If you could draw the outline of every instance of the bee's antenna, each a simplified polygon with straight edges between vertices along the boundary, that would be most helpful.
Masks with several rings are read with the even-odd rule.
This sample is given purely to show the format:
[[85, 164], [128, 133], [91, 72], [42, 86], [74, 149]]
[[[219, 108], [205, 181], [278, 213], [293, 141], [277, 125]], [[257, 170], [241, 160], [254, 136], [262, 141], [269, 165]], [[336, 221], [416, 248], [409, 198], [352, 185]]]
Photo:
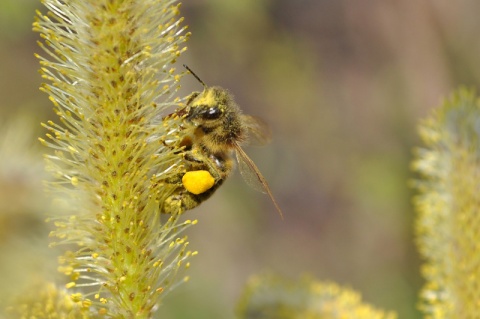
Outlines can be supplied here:
[[207, 88], [206, 84], [190, 69], [187, 65], [183, 64], [184, 67], [199, 81], [204, 87], [205, 88]]

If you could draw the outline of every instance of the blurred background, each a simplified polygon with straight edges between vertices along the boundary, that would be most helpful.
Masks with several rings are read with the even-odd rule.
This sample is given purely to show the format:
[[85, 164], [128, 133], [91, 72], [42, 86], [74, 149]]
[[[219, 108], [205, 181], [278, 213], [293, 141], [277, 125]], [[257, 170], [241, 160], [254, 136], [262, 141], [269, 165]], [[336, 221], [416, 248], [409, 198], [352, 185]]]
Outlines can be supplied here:
[[[331, 280], [361, 292], [366, 301], [380, 308], [397, 311], [400, 318], [422, 318], [416, 309], [422, 281], [419, 273], [420, 261], [414, 245], [412, 195], [407, 183], [413, 176], [409, 169], [413, 148], [419, 143], [415, 128], [420, 120], [459, 84], [477, 88], [480, 82], [479, 45], [478, 39], [480, 2], [473, 0], [426, 0], [333, 0], [195, 0], [183, 2], [182, 13], [192, 34], [187, 51], [178, 62], [187, 64], [209, 85], [219, 85], [229, 89], [245, 112], [262, 117], [269, 123], [273, 133], [273, 142], [264, 148], [245, 148], [265, 176], [286, 218], [282, 221], [268, 197], [249, 189], [237, 172], [212, 198], [190, 213], [190, 218], [199, 218], [199, 224], [189, 229], [190, 248], [200, 252], [192, 261], [191, 281], [171, 294], [160, 311], [166, 318], [232, 318], [237, 300], [249, 275], [272, 271], [294, 279], [307, 272], [320, 280]], [[45, 150], [38, 146], [37, 137], [43, 135], [39, 122], [55, 118], [48, 98], [38, 90], [41, 80], [37, 72], [39, 66], [32, 53], [41, 51], [36, 45], [37, 35], [30, 31], [35, 9], [41, 6], [36, 0], [1, 0], [0, 5], [0, 285], [0, 300], [38, 275], [55, 273], [57, 252], [48, 248], [47, 229], [44, 219], [49, 210], [41, 184], [44, 177], [42, 155]], [[183, 94], [202, 89], [195, 78], [183, 77]]]

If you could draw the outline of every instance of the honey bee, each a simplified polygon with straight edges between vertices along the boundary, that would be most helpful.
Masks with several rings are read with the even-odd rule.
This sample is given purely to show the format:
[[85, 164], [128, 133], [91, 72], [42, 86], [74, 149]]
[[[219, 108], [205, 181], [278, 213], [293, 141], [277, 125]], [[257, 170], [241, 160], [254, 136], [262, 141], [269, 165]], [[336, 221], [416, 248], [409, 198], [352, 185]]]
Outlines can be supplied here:
[[210, 197], [223, 183], [233, 170], [236, 158], [241, 175], [249, 186], [268, 195], [282, 218], [283, 214], [272, 194], [267, 182], [255, 164], [247, 155], [240, 146], [250, 140], [255, 140], [261, 144], [269, 140], [270, 132], [266, 124], [258, 118], [248, 115], [244, 115], [228, 91], [218, 86], [208, 87], [191, 69], [183, 65], [204, 87], [203, 92], [194, 92], [188, 97], [185, 105], [163, 119], [165, 121], [173, 117], [183, 118], [181, 127], [186, 137], [182, 139], [177, 147], [180, 147], [184, 162], [186, 173], [169, 182], [178, 186], [171, 196], [167, 198], [162, 209], [164, 213], [174, 212], [176, 208], [180, 213], [194, 208]]

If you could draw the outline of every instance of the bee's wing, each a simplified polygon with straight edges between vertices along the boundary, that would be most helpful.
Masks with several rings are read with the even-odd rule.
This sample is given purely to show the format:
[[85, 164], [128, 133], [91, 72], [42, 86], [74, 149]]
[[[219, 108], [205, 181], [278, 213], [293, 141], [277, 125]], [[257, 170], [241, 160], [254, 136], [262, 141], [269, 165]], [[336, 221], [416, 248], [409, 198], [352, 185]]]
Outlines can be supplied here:
[[248, 138], [246, 142], [251, 145], [265, 145], [271, 141], [271, 131], [269, 127], [261, 118], [253, 116], [247, 115], [242, 115], [242, 120], [243, 124], [247, 131]]
[[275, 206], [281, 217], [283, 220], [283, 214], [276, 201], [273, 196], [266, 180], [260, 172], [258, 168], [238, 144], [235, 144], [236, 154], [237, 160], [239, 167], [240, 172], [243, 178], [249, 186], [256, 190], [267, 194], [270, 198]]
[[236, 145], [236, 153], [237, 161], [239, 166], [239, 170], [243, 178], [248, 185], [257, 191], [264, 193], [267, 193], [268, 184], [263, 176], [260, 172], [257, 167], [254, 163], [243, 150], [240, 146]]

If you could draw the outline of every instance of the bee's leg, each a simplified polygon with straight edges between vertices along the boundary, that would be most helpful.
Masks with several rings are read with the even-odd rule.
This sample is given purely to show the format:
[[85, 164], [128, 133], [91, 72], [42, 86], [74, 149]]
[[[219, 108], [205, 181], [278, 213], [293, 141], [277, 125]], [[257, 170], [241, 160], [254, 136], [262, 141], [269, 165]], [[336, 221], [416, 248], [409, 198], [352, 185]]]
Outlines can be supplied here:
[[184, 173], [178, 174], [165, 180], [166, 183], [173, 184], [178, 186], [171, 196], [166, 199], [161, 209], [162, 213], [168, 213], [166, 214], [176, 213], [180, 214], [196, 207], [211, 196], [215, 191], [223, 182], [226, 175], [211, 158], [205, 158], [203, 155], [193, 151], [185, 151], [183, 155], [188, 167], [187, 171], [191, 171], [204, 170], [208, 171], [215, 181], [213, 186], [211, 188], [200, 194], [194, 194], [187, 191], [183, 185], [182, 180]]
[[165, 201], [162, 207], [161, 212], [167, 214], [181, 214], [196, 207], [209, 198], [215, 191], [223, 182], [223, 180], [221, 180], [211, 188], [203, 193], [196, 195], [187, 191], [183, 186], [177, 189], [174, 194], [168, 197]]
[[181, 214], [188, 210], [192, 209], [199, 205], [201, 202], [196, 196], [183, 189], [179, 189], [179, 193], [170, 196], [166, 199], [162, 208], [162, 213], [169, 214]]
[[[185, 160], [188, 164], [188, 168], [187, 171], [191, 171], [204, 170], [208, 171], [215, 181], [215, 185], [221, 180], [225, 179], [226, 175], [226, 172], [224, 172], [224, 168], [220, 161], [213, 156], [207, 157], [201, 154], [196, 151], [186, 151], [183, 156]], [[183, 178], [183, 173], [180, 179], [180, 181], [182, 176]]]

